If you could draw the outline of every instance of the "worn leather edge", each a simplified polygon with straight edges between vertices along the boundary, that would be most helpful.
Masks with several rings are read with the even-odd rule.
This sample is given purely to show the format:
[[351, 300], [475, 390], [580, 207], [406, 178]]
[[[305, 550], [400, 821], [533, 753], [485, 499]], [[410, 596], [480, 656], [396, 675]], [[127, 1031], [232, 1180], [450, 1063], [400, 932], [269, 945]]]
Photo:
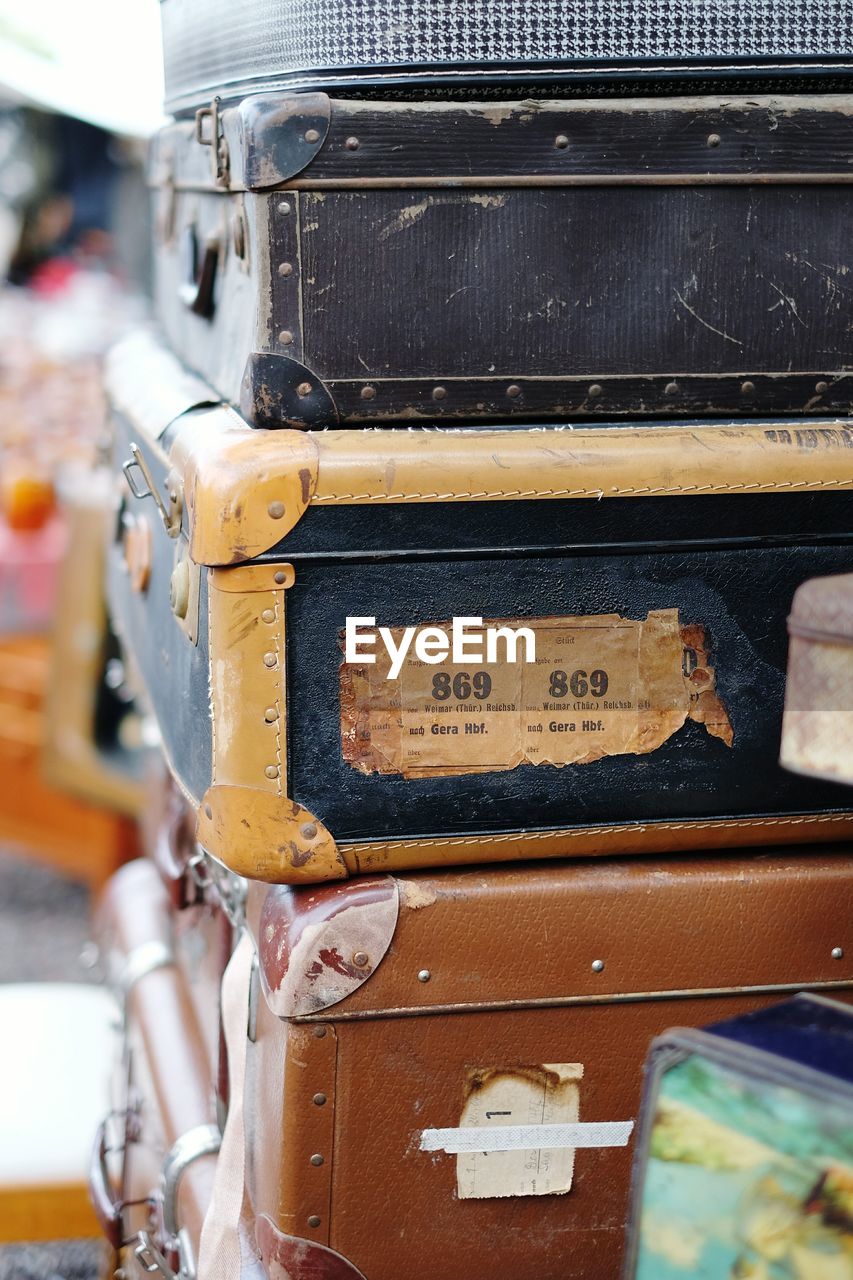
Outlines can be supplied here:
[[853, 813], [641, 823], [607, 826], [591, 826], [565, 830], [374, 842], [355, 842], [340, 846], [340, 853], [352, 874], [374, 872], [543, 858], [604, 856], [708, 850], [768, 844], [839, 840], [853, 836]]
[[266, 1271], [272, 1276], [272, 1265], [276, 1264], [276, 1274], [288, 1277], [288, 1280], [365, 1280], [364, 1274], [342, 1255], [325, 1245], [318, 1242], [284, 1234], [278, 1230], [265, 1214], [257, 1219], [256, 1237]]
[[[761, 118], [768, 123], [756, 136], [772, 138], [774, 112], [789, 118], [806, 111], [813, 129], [815, 116], [845, 113], [845, 95], [836, 93], [808, 95], [785, 93], [725, 96], [706, 94], [656, 98], [645, 95], [640, 83], [629, 98], [553, 97], [531, 101], [519, 89], [517, 96], [496, 102], [484, 101], [450, 104], [450, 116], [463, 111], [506, 131], [527, 127], [534, 113], [547, 131], [572, 133], [576, 120], [596, 118], [604, 152], [609, 128], [632, 130], [638, 156], [642, 156], [642, 139], [651, 131], [657, 137], [668, 126], [679, 131], [702, 120], [695, 132], [695, 173], [687, 174], [678, 169], [664, 175], [683, 182], [760, 182], [797, 179], [797, 173], [766, 163], [766, 147], [752, 171], [738, 147], [728, 153], [724, 142], [732, 136], [732, 119], [736, 119], [735, 139], [739, 141], [741, 120]], [[333, 145], [348, 132], [356, 133], [367, 147], [376, 142], [374, 130], [364, 131], [364, 117], [376, 108], [376, 99], [347, 98], [343, 85], [330, 90], [332, 100], [316, 90], [316, 75], [299, 84], [289, 81], [258, 94], [246, 86], [238, 106], [226, 108], [220, 116], [230, 152], [229, 190], [266, 189], [273, 183], [315, 188], [347, 184], [370, 187], [383, 181], [362, 176], [362, 147], [337, 152], [340, 177], [322, 179], [312, 176], [310, 164], [328, 140]], [[193, 124], [183, 120], [167, 125], [153, 143], [148, 173], [149, 186], [160, 186], [169, 181], [189, 189], [216, 190], [208, 157], [195, 141]], [[397, 132], [403, 128], [407, 146], [417, 155], [425, 132], [447, 124], [449, 90], [431, 101], [420, 80], [420, 98], [415, 91], [413, 105], [390, 103]], [[484, 185], [519, 180], [511, 166], [495, 167], [490, 172], [408, 176], [409, 183], [440, 185]], [[582, 171], [579, 176], [597, 184], [624, 173], [647, 184], [659, 178], [641, 170], [640, 165], [615, 162], [608, 173]], [[253, 116], [261, 122], [261, 137], [256, 156], [249, 156], [240, 136], [254, 125]], [[576, 180], [578, 166], [567, 147], [565, 172], [548, 175], [564, 183]], [[834, 183], [852, 180], [828, 167], [821, 177]], [[724, 145], [708, 148], [707, 136], [716, 129]], [[407, 180], [391, 173], [385, 180], [387, 185], [402, 186]], [[318, 137], [309, 145], [302, 131], [313, 125]], [[546, 175], [523, 175], [528, 184], [542, 183]], [[470, 84], [483, 77], [469, 70], [461, 74]], [[554, 75], [554, 67], [539, 68], [539, 76]], [[294, 182], [286, 178], [307, 168], [308, 172]], [[286, 133], [283, 149], [274, 132]], [[254, 104], [260, 104], [264, 116], [256, 118]], [[329, 140], [328, 114], [335, 128]], [[275, 130], [277, 111], [284, 126]], [[300, 129], [297, 111], [306, 118]], [[193, 109], [201, 104], [193, 95]]]
[[406, 431], [400, 429], [317, 433], [318, 475], [311, 503], [353, 505], [576, 498], [588, 499], [853, 489], [853, 428], [839, 421], [812, 427], [771, 423], [696, 427], [543, 428], [512, 431]]
[[289, 428], [303, 430], [336, 426], [339, 420], [338, 411], [330, 389], [314, 371], [295, 358], [268, 352], [252, 352], [248, 356], [241, 385], [240, 410], [244, 417], [255, 426], [277, 430]]
[[185, 501], [189, 515], [189, 552], [195, 563], [216, 566], [240, 564], [267, 551], [293, 529], [306, 510], [316, 489], [318, 453], [315, 437], [301, 431], [281, 430], [269, 431], [251, 430], [235, 412], [223, 408], [185, 418], [176, 428], [170, 456], [171, 463], [184, 478]]
[[271, 1012], [282, 1019], [316, 1014], [344, 1001], [369, 980], [387, 954], [395, 935], [400, 909], [400, 893], [397, 880], [386, 875], [360, 878], [342, 884], [295, 887], [278, 885], [250, 888], [246, 916], [257, 948], [263, 993]]
[[196, 831], [198, 842], [212, 855], [237, 874], [269, 883], [296, 884], [345, 879], [349, 873], [332, 836], [323, 824], [306, 810], [284, 796], [250, 787], [214, 784], [206, 792], [199, 810]]
[[311, 504], [341, 505], [622, 498], [853, 490], [853, 428], [839, 422], [819, 426], [760, 424], [694, 427], [543, 429], [508, 431], [414, 431], [401, 429], [310, 432], [287, 430], [253, 431], [231, 410], [220, 408], [184, 417], [176, 427], [170, 462], [183, 475], [190, 530], [190, 554], [196, 563], [219, 566], [241, 563], [271, 549], [293, 529]]

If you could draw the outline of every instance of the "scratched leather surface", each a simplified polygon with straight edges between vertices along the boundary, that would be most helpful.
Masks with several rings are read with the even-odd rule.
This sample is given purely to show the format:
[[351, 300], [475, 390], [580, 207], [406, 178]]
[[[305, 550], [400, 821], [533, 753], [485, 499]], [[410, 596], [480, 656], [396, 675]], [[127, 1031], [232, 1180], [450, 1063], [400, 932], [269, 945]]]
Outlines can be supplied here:
[[[633, 1148], [578, 1151], [573, 1189], [565, 1196], [459, 1201], [455, 1195], [455, 1157], [419, 1152], [421, 1129], [458, 1125], [471, 1068], [510, 1069], [551, 1062], [582, 1062], [581, 1121], [636, 1119], [644, 1061], [651, 1037], [674, 1025], [701, 1026], [762, 1005], [780, 995], [742, 993], [749, 985], [848, 983], [836, 996], [853, 999], [853, 873], [849, 850], [822, 848], [709, 858], [660, 858], [414, 874], [401, 879], [401, 914], [390, 949], [366, 983], [313, 1024], [279, 1022], [262, 1003], [257, 1044], [253, 1047], [256, 1144], [252, 1159], [254, 1209], [271, 1215], [281, 1230], [319, 1240], [349, 1259], [371, 1280], [458, 1280], [499, 1275], [509, 1280], [612, 1280], [619, 1273]], [[310, 899], [313, 889], [294, 890], [289, 910]], [[334, 1088], [330, 1088], [329, 1044], [334, 1044]], [[318, 1090], [328, 1096], [322, 1107], [312, 1101]], [[838, 945], [846, 952], [841, 962], [830, 955]], [[312, 1154], [323, 1154], [323, 1166], [311, 1165]]]

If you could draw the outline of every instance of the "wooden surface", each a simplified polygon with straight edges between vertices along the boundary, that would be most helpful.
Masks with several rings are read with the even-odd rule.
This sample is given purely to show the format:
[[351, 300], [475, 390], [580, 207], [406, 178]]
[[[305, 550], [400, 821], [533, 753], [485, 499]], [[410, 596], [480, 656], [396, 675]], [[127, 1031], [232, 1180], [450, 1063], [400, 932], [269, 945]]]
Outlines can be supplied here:
[[10, 1243], [98, 1237], [100, 1230], [89, 1199], [88, 1188], [84, 1183], [63, 1184], [7, 1188], [0, 1188], [0, 1243]]
[[0, 641], [0, 774], [4, 779], [0, 800], [0, 843], [16, 846], [95, 887], [102, 885], [113, 871], [137, 851], [134, 823], [71, 797], [51, 787], [41, 775], [41, 750], [44, 734], [43, 702], [49, 677], [49, 642], [44, 636], [4, 638]]

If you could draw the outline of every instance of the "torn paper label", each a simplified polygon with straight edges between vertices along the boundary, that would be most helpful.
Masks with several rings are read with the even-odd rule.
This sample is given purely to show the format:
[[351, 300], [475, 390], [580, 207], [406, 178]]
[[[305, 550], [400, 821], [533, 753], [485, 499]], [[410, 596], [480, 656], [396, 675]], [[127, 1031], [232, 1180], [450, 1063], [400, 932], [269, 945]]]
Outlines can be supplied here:
[[[691, 720], [703, 725], [708, 733], [731, 747], [733, 734], [726, 710], [716, 690], [716, 675], [703, 625], [681, 625], [678, 609], [652, 611], [641, 621], [614, 615], [484, 620], [483, 628], [529, 628], [536, 636], [536, 661], [431, 665], [409, 652], [396, 679], [389, 679], [390, 656], [377, 649], [375, 665], [343, 662], [340, 671], [341, 740], [344, 760], [363, 773], [395, 774], [410, 778], [511, 770], [522, 764], [564, 766], [588, 763], [608, 756], [652, 753]], [[434, 628], [451, 638], [451, 623], [436, 623]], [[398, 646], [405, 629], [391, 631]]]
[[[579, 1117], [580, 1089], [584, 1066], [575, 1064], [552, 1064], [509, 1070], [480, 1070], [472, 1072], [459, 1126], [463, 1130], [576, 1123]], [[565, 1147], [561, 1149], [519, 1149], [489, 1152], [467, 1150], [457, 1154], [457, 1193], [460, 1199], [561, 1194], [568, 1192], [572, 1184], [575, 1149]]]

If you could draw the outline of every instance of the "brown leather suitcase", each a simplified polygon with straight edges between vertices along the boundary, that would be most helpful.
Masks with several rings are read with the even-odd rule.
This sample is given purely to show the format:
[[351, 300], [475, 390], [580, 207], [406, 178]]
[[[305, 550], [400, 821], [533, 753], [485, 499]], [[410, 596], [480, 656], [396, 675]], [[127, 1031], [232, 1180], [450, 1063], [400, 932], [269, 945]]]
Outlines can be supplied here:
[[95, 1137], [89, 1189], [103, 1231], [130, 1277], [157, 1266], [193, 1274], [199, 1236], [210, 1199], [226, 1081], [220, 1048], [219, 993], [222, 975], [232, 944], [232, 926], [220, 904], [198, 900], [183, 910], [175, 910], [167, 888], [152, 861], [138, 860], [122, 868], [108, 884], [99, 909], [98, 938], [108, 982], [115, 988], [126, 1014], [122, 1058], [114, 1066], [113, 1109]]
[[[811, 849], [709, 858], [574, 862], [372, 877], [325, 887], [248, 886], [247, 917], [258, 959], [248, 949], [247, 1000], [228, 1024], [229, 1054], [245, 1052], [245, 1074], [231, 1074], [230, 1088], [245, 1104], [229, 1113], [246, 1128], [239, 1150], [247, 1174], [240, 1232], [244, 1277], [260, 1262], [266, 1274], [298, 1280], [503, 1277], [507, 1280], [610, 1280], [618, 1274], [627, 1212], [632, 1126], [639, 1107], [643, 1062], [651, 1039], [671, 1025], [700, 1026], [766, 1005], [794, 990], [831, 991], [844, 1000], [853, 993], [853, 870], [848, 850]], [[181, 1030], [171, 1016], [174, 997], [154, 992], [155, 982], [174, 991], [180, 970], [164, 968], [136, 982], [129, 1015], [154, 1067], [156, 1105], [172, 1108], [162, 1126], [161, 1149], [213, 1119], [216, 1037], [187, 995]], [[160, 920], [165, 929], [168, 900], [148, 863], [122, 871], [107, 900], [111, 918]], [[196, 1253], [204, 1197], [232, 1168], [201, 1156], [183, 1178], [178, 1222]], [[210, 929], [217, 912], [197, 907], [175, 916], [195, 920], [189, 933]], [[147, 1229], [162, 1257], [176, 1252], [156, 1216]], [[476, 1146], [505, 1142], [510, 1130], [530, 1146], [483, 1155]], [[222, 1149], [233, 1163], [236, 1147], [227, 1125]], [[215, 1002], [209, 977], [196, 996]]]

